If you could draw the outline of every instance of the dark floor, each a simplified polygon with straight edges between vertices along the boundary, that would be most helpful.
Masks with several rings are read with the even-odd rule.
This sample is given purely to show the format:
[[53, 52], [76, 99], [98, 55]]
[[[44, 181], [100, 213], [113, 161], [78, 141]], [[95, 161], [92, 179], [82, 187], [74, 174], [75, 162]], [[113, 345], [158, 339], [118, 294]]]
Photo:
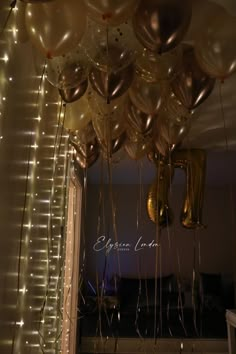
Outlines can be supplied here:
[[[154, 335], [158, 338], [184, 338], [227, 338], [227, 330], [224, 311], [218, 313], [214, 311], [210, 311], [203, 313], [196, 313], [195, 315], [193, 309], [184, 309], [182, 315], [180, 311], [176, 310], [168, 313], [156, 313], [156, 322], [155, 319], [154, 313], [120, 313], [117, 311], [109, 311], [98, 313], [96, 312], [84, 315], [80, 322], [80, 331], [79, 336], [92, 337], [102, 334], [104, 336], [138, 338], [138, 337], [149, 338], [153, 338]], [[155, 334], [154, 334], [154, 328], [156, 328]]]

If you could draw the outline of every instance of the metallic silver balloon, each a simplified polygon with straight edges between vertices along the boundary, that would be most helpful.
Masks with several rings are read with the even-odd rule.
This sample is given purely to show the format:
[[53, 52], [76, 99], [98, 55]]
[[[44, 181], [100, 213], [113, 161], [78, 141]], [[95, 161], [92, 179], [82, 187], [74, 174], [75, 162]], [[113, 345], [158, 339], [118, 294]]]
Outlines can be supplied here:
[[127, 114], [127, 123], [133, 127], [137, 132], [141, 134], [145, 134], [149, 133], [152, 129], [154, 119], [158, 118], [156, 116], [151, 114], [147, 114], [143, 112], [134, 105], [132, 103], [130, 99], [127, 104], [126, 112]]
[[110, 157], [121, 149], [122, 145], [123, 146], [126, 139], [126, 134], [124, 131], [121, 135], [111, 141], [106, 147], [102, 144], [100, 145], [101, 151], [104, 157], [106, 158]]
[[99, 145], [97, 140], [96, 138], [94, 139], [88, 143], [83, 143], [79, 142], [75, 143], [73, 141], [69, 141], [74, 148], [76, 152], [76, 160], [82, 168], [86, 168], [90, 167], [93, 163], [95, 163], [99, 156]]
[[212, 78], [204, 72], [203, 72], [195, 58], [194, 52], [194, 48], [189, 45], [185, 45], [183, 51], [183, 60], [182, 69], [176, 74], [175, 79], [171, 82], [172, 89], [174, 93], [177, 98], [184, 106], [190, 110], [194, 109], [204, 101], [206, 100], [213, 90], [215, 83], [215, 79]]
[[134, 71], [134, 67], [131, 63], [130, 65], [123, 69], [117, 72], [109, 72], [100, 70], [95, 67], [92, 68], [89, 74], [89, 80], [93, 89], [101, 96], [109, 100], [117, 98], [124, 94], [128, 89], [133, 81]]
[[183, 38], [189, 26], [192, 12], [191, 1], [187, 0], [141, 0], [140, 4], [135, 11], [133, 19], [133, 25], [136, 36], [143, 46], [153, 52], [161, 53], [169, 51], [178, 45]]
[[73, 102], [77, 100], [81, 97], [83, 96], [87, 89], [88, 85], [88, 81], [87, 79], [82, 82], [76, 87], [75, 88], [59, 89], [59, 93], [64, 102], [69, 103]]

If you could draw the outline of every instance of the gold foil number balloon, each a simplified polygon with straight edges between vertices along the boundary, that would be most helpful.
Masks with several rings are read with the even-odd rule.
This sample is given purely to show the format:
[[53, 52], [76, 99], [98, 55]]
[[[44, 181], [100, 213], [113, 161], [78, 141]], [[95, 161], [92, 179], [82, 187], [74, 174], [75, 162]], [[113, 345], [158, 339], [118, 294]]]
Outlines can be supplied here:
[[204, 150], [196, 149], [190, 150], [184, 150], [174, 151], [172, 157], [172, 161], [175, 167], [179, 168], [183, 168], [186, 174], [187, 185], [185, 198], [184, 203], [181, 214], [181, 221], [183, 226], [190, 229], [194, 229], [203, 227], [202, 218], [202, 212], [204, 197], [205, 178], [206, 166], [206, 154]]
[[155, 182], [150, 186], [148, 195], [147, 204], [147, 208], [148, 214], [151, 220], [155, 223], [161, 228], [165, 227], [171, 224], [173, 217], [173, 215], [170, 209], [168, 201], [169, 190], [171, 185], [174, 171], [173, 166], [165, 164], [159, 157], [155, 161], [157, 169], [157, 174]]
[[183, 38], [186, 33], [190, 23], [191, 17], [191, 1], [187, 0], [141, 0], [140, 4], [136, 10], [133, 19], [133, 25], [136, 36], [142, 45], [151, 51], [159, 54], [170, 50], [177, 46]]

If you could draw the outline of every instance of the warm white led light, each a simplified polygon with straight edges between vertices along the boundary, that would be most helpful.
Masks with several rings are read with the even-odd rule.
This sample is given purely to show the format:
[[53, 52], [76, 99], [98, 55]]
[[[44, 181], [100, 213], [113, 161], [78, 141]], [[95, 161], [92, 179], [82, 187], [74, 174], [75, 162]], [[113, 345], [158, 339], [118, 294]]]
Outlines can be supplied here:
[[5, 52], [5, 54], [3, 58], [3, 59], [5, 62], [6, 64], [9, 60], [9, 58], [7, 54]]
[[22, 319], [20, 322], [17, 322], [15, 323], [21, 327], [24, 325], [24, 321]]

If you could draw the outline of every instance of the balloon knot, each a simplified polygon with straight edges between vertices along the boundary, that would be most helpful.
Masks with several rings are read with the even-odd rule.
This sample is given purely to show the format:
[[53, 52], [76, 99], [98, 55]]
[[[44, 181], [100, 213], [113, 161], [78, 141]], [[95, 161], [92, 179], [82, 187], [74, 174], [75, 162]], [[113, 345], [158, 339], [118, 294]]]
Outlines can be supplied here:
[[111, 19], [113, 15], [112, 16], [112, 12], [106, 12], [108, 13], [104, 13], [102, 16], [102, 18], [104, 21], [107, 20]]
[[52, 59], [53, 57], [51, 52], [49, 50], [46, 55], [47, 59]]
[[221, 84], [224, 84], [225, 78], [221, 78], [220, 80]]

